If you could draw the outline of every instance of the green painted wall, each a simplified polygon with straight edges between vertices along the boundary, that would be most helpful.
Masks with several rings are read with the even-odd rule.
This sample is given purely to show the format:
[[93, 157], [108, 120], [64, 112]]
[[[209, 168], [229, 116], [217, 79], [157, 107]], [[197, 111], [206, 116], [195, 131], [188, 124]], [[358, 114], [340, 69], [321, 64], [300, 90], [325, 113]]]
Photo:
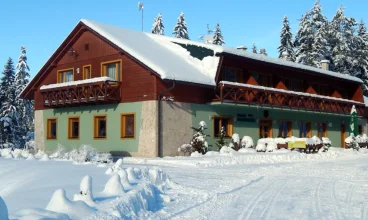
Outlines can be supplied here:
[[[90, 145], [98, 151], [103, 152], [138, 152], [139, 133], [141, 125], [141, 116], [142, 102], [135, 102], [133, 103], [128, 103], [108, 105], [87, 106], [83, 107], [65, 108], [45, 110], [43, 114], [45, 134], [46, 136], [46, 122], [47, 118], [57, 118], [57, 140], [48, 140], [44, 136], [46, 151], [54, 151], [60, 143], [62, 145], [67, 149], [77, 148], [83, 144], [87, 144]], [[136, 123], [135, 133], [136, 131], [135, 139], [129, 140], [120, 140], [120, 113], [130, 113], [135, 111]], [[94, 116], [99, 114], [107, 114], [107, 138], [104, 140], [94, 140]], [[68, 140], [68, 116], [80, 116], [80, 140]]]
[[[241, 105], [222, 103], [214, 103], [212, 104], [205, 105], [193, 104], [191, 105], [193, 116], [192, 115], [193, 126], [197, 127], [200, 121], [206, 121], [208, 128], [205, 132], [212, 137], [208, 137], [208, 141], [212, 146], [212, 150], [217, 150], [215, 143], [216, 139], [213, 136], [213, 121], [210, 117], [215, 115], [228, 116], [232, 116], [234, 119], [237, 114], [253, 114], [254, 118], [257, 119], [264, 118], [263, 114], [264, 110], [268, 110], [269, 114], [268, 118], [272, 119], [273, 135], [274, 139], [278, 134], [278, 124], [274, 120], [292, 120], [293, 136], [299, 137], [299, 128], [297, 123], [299, 120], [310, 121], [312, 125], [312, 136], [317, 135], [317, 121], [322, 121], [332, 125], [327, 127], [327, 136], [331, 139], [333, 147], [341, 147], [341, 124], [344, 122], [346, 126], [346, 130], [349, 122], [349, 116], [315, 112], [300, 111], [287, 109], [279, 109], [266, 107]], [[258, 141], [259, 135], [259, 131], [258, 121], [253, 122], [247, 122], [233, 121], [233, 133], [238, 133], [241, 138], [246, 135], [252, 137], [255, 142]], [[229, 143], [230, 139], [227, 140]]]

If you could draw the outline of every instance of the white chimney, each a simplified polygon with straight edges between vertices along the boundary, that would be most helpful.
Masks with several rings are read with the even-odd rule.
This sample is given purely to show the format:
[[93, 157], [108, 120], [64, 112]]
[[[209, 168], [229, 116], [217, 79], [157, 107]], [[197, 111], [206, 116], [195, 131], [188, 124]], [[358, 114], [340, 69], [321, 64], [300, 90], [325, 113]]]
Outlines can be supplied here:
[[246, 51], [247, 49], [247, 47], [245, 46], [238, 46], [237, 49], [239, 50]]
[[329, 66], [330, 62], [329, 60], [321, 60], [321, 69], [325, 70], [329, 70]]
[[285, 60], [289, 60], [289, 55], [287, 51], [283, 51], [285, 52], [282, 52], [281, 57], [281, 59]]
[[262, 48], [261, 50], [260, 48], [260, 54], [267, 56], [266, 49]]

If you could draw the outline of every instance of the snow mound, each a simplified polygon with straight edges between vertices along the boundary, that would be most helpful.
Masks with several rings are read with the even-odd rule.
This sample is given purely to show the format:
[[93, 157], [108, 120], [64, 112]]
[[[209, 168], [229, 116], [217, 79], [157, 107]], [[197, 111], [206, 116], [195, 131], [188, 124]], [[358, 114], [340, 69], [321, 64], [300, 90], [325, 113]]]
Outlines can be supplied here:
[[85, 202], [81, 201], [70, 201], [66, 196], [66, 192], [62, 189], [58, 189], [60, 190], [55, 191], [51, 199], [46, 208], [46, 210], [61, 213], [68, 215], [71, 219], [84, 219], [86, 215], [87, 216], [93, 214], [94, 210], [88, 206]]
[[257, 153], [256, 149], [250, 148], [241, 148], [241, 150], [240, 148], [238, 152], [241, 153]]
[[51, 211], [40, 209], [25, 209], [16, 213], [15, 217], [19, 220], [70, 220], [70, 219], [67, 214], [58, 213]]
[[220, 154], [231, 155], [238, 153], [231, 147], [223, 146], [220, 150]]
[[124, 188], [120, 181], [120, 177], [118, 174], [114, 174], [107, 182], [103, 191], [102, 194], [106, 196], [123, 196], [125, 193]]
[[123, 169], [121, 170], [119, 170], [117, 174], [119, 175], [120, 179], [120, 181], [122, 185], [125, 190], [131, 190], [133, 188], [128, 179], [128, 175], [126, 171]]
[[75, 194], [74, 197], [73, 201], [83, 201], [88, 205], [92, 207], [93, 207], [96, 205], [93, 198], [92, 187], [92, 178], [89, 176], [85, 176], [81, 181], [80, 186], [80, 190], [79, 194]]
[[268, 142], [266, 148], [266, 152], [272, 152], [276, 150], [277, 150], [277, 144], [276, 143], [272, 141], [273, 142]]
[[204, 155], [207, 156], [219, 156], [220, 154], [220, 152], [214, 151], [209, 151]]
[[193, 152], [192, 152], [190, 156], [193, 157], [201, 157], [204, 155], [198, 152], [199, 151], [195, 151]]
[[108, 174], [116, 173], [123, 169], [122, 167], [123, 163], [123, 159], [118, 159], [114, 165], [105, 172], [105, 174], [110, 175]]
[[50, 161], [50, 159], [48, 155], [46, 154], [45, 153], [39, 161]]
[[35, 160], [35, 156], [33, 154], [29, 154], [26, 160]]
[[259, 152], [265, 152], [266, 150], [266, 144], [265, 143], [261, 141], [262, 142], [258, 141], [256, 148], [256, 151]]
[[132, 167], [128, 167], [126, 170], [127, 174], [128, 174], [128, 178], [129, 182], [134, 184], [138, 183], [138, 180], [136, 176], [135, 177], [135, 173]]
[[4, 201], [1, 197], [0, 195], [0, 220], [8, 220], [8, 210], [6, 205]]
[[41, 150], [38, 150], [36, 154], [35, 155], [34, 154], [35, 158], [40, 159], [45, 155], [45, 152]]
[[232, 139], [233, 143], [235, 143], [239, 145], [240, 143], [240, 139], [239, 134], [235, 133], [232, 135]]
[[253, 139], [249, 136], [244, 136], [241, 141], [241, 147], [244, 148], [253, 148], [254, 144]]

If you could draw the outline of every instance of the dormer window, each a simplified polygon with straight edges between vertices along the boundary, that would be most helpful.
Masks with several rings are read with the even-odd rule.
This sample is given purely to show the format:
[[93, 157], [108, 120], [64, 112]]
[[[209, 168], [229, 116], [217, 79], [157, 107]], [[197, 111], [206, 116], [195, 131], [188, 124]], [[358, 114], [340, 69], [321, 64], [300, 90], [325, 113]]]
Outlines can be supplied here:
[[69, 69], [60, 70], [56, 73], [58, 73], [57, 82], [60, 83], [70, 82], [73, 81], [74, 75], [73, 77], [74, 73], [74, 69], [73, 68]]

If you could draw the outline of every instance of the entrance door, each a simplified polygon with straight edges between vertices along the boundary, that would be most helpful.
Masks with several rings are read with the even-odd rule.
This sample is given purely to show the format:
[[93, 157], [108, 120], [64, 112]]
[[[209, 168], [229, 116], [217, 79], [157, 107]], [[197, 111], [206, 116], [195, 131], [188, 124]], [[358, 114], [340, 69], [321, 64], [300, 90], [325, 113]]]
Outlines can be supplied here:
[[345, 148], [346, 131], [346, 127], [345, 124], [342, 124], [341, 127], [341, 147], [344, 148]]
[[272, 138], [272, 120], [267, 119], [265, 120], [266, 119], [261, 119], [259, 122], [260, 139], [261, 138]]

